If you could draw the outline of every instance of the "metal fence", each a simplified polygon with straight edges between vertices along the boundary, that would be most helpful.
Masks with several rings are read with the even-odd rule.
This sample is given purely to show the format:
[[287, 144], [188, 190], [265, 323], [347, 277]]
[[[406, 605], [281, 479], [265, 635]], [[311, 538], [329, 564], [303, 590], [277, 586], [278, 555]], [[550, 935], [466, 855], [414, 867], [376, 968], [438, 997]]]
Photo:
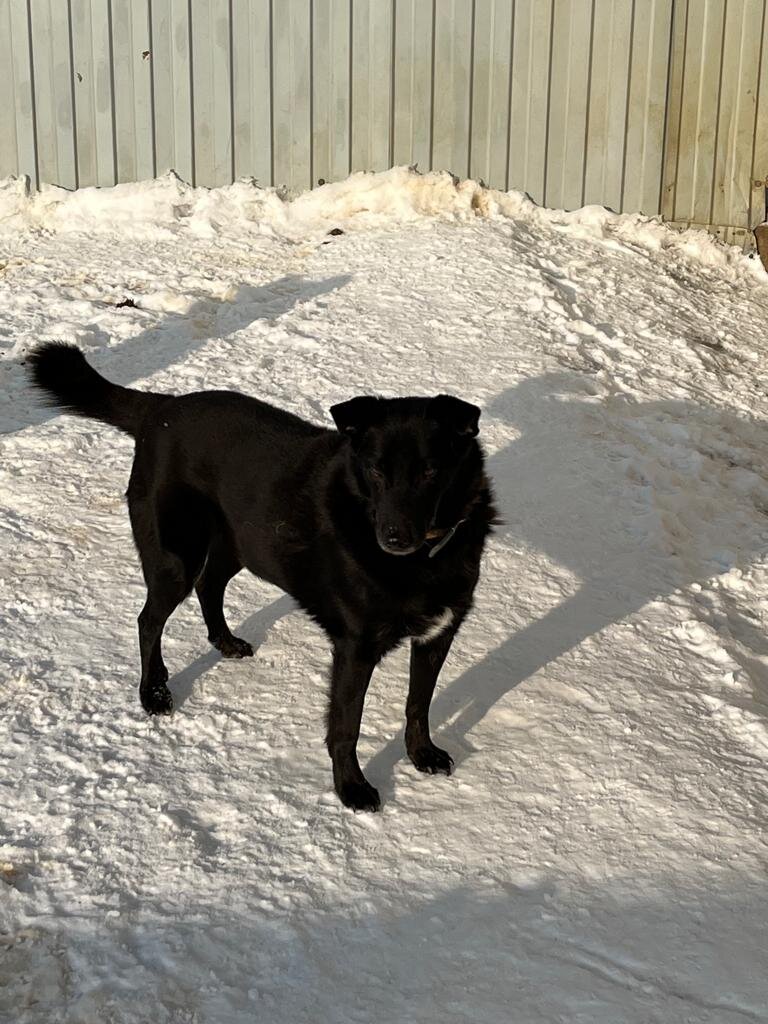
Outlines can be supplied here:
[[218, 185], [244, 175], [299, 190], [358, 171], [413, 163], [483, 180], [494, 187], [525, 189], [538, 203], [571, 209], [588, 203], [664, 216], [675, 223], [702, 225], [737, 243], [764, 217], [768, 168], [768, 56], [765, 0], [0, 0], [0, 176], [18, 173], [71, 188], [147, 178], [172, 168], [193, 184]]

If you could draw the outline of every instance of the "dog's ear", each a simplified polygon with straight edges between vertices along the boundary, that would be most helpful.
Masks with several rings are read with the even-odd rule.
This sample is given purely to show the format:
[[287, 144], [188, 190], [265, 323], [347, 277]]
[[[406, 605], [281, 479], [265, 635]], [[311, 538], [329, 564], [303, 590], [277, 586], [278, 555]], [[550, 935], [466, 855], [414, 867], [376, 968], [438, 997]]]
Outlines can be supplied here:
[[330, 412], [338, 430], [342, 433], [352, 436], [359, 435], [378, 418], [379, 406], [379, 399], [371, 396], [360, 396], [331, 407]]
[[481, 410], [476, 406], [449, 395], [437, 395], [431, 402], [433, 416], [444, 426], [460, 436], [471, 437], [476, 437], [479, 431], [479, 421]]

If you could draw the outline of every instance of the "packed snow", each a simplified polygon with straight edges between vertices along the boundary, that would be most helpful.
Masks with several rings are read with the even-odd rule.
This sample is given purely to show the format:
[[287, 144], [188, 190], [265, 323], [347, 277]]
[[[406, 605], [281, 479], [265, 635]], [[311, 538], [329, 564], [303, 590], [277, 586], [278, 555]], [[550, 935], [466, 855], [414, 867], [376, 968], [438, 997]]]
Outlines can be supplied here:
[[[324, 186], [297, 198], [244, 181], [217, 190], [193, 189], [174, 177], [72, 194], [52, 187], [30, 196], [21, 181], [0, 182], [0, 241], [2, 665], [0, 669], [0, 1020], [22, 1024], [290, 1024], [392, 1022], [499, 1024], [738, 1024], [768, 1020], [766, 850], [768, 727], [768, 278], [757, 261], [704, 235], [593, 207], [572, 213], [538, 208], [525, 196], [400, 168]], [[190, 599], [170, 621], [165, 648], [177, 709], [171, 719], [149, 720], [139, 707], [136, 627], [144, 591], [124, 504], [132, 442], [109, 427], [46, 410], [26, 386], [23, 361], [32, 346], [51, 338], [78, 344], [101, 371], [121, 383], [178, 393], [208, 388], [240, 389], [330, 427], [329, 406], [360, 393], [393, 395], [451, 392], [482, 406], [481, 434], [505, 523], [489, 544], [475, 608], [444, 667], [432, 714], [434, 736], [457, 761], [452, 778], [420, 776], [403, 755], [407, 649], [381, 664], [367, 699], [359, 754], [368, 778], [382, 792], [383, 813], [354, 815], [334, 795], [322, 731], [330, 651], [322, 634], [279, 590], [242, 573], [227, 590], [228, 620], [257, 648], [254, 660], [225, 663], [208, 645], [198, 607]]]

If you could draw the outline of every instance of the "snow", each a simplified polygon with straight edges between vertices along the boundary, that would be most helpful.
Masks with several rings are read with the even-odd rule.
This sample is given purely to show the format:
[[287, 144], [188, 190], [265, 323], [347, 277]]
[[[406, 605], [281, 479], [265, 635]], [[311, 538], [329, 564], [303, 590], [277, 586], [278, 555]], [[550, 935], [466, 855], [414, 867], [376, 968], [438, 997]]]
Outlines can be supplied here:
[[[232, 1024], [281, 1021], [625, 1024], [768, 1021], [766, 791], [768, 688], [768, 286], [759, 263], [699, 232], [676, 233], [654, 220], [590, 207], [573, 213], [540, 209], [524, 196], [398, 168], [322, 187], [296, 198], [246, 182], [208, 192], [167, 177], [112, 189], [28, 193], [21, 181], [0, 184], [1, 536], [0, 1019], [22, 1024]], [[198, 609], [191, 600], [170, 620], [166, 651], [177, 710], [169, 720], [148, 720], [139, 708], [135, 619], [144, 594], [124, 504], [132, 442], [106, 427], [44, 410], [24, 386], [23, 357], [38, 342], [55, 338], [80, 344], [97, 367], [118, 381], [174, 392], [233, 386], [330, 426], [327, 407], [354, 395], [453, 392], [482, 406], [481, 432], [505, 521], [488, 548], [476, 605], [444, 668], [431, 715], [436, 738], [457, 761], [452, 778], [421, 776], [404, 759], [402, 734], [408, 651], [392, 654], [375, 674], [363, 721], [361, 764], [385, 802], [381, 815], [353, 815], [336, 801], [322, 739], [328, 652], [323, 635], [278, 590], [241, 574], [227, 592], [228, 617], [258, 650], [249, 662], [224, 662], [208, 646]]]

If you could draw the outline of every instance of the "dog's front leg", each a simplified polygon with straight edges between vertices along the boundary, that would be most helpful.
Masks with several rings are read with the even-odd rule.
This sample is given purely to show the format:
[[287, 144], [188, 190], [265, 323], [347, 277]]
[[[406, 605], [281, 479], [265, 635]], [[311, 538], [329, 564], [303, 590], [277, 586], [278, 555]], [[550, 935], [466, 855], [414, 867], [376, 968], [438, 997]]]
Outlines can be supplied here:
[[334, 647], [333, 665], [328, 720], [327, 745], [332, 760], [335, 789], [343, 804], [355, 810], [380, 810], [380, 795], [364, 778], [357, 758], [356, 747], [358, 739], [365, 695], [377, 660], [373, 655], [352, 642], [337, 642]]
[[432, 742], [429, 725], [429, 708], [440, 671], [457, 630], [455, 626], [427, 643], [412, 640], [410, 663], [410, 682], [406, 708], [406, 722], [405, 739], [408, 756], [417, 769], [424, 772], [451, 774], [453, 761], [450, 755]]

